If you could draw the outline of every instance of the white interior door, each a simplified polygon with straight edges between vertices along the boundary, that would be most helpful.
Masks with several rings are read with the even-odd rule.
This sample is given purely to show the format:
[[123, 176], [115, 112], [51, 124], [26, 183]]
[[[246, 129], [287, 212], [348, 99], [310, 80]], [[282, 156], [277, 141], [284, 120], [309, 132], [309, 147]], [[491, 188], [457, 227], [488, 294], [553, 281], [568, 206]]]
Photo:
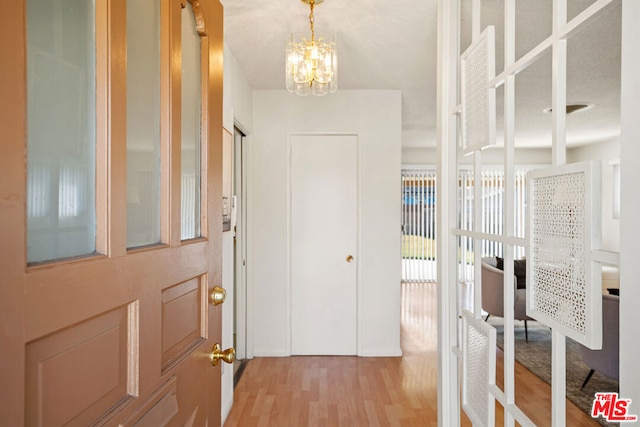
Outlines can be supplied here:
[[294, 135], [291, 140], [291, 291], [292, 353], [299, 355], [355, 355], [357, 346], [357, 295], [358, 173], [358, 156], [357, 135]]

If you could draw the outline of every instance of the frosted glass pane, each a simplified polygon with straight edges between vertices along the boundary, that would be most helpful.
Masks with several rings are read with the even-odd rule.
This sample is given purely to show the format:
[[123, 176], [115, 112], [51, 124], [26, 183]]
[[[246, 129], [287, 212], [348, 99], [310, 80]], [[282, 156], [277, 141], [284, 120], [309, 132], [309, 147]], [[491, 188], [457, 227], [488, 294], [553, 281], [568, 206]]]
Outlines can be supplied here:
[[160, 239], [160, 2], [156, 0], [127, 0], [127, 247], [134, 247], [158, 243]]
[[95, 177], [95, 36], [94, 2], [85, 0], [27, 0], [27, 123], [28, 145], [27, 210], [27, 255], [30, 263], [95, 253], [96, 248]]
[[201, 122], [201, 41], [196, 29], [195, 17], [191, 6], [187, 1], [187, 5], [182, 11], [182, 128], [181, 151], [182, 155], [181, 216], [181, 233], [182, 239], [188, 239], [200, 236], [200, 187], [201, 173], [200, 156]]

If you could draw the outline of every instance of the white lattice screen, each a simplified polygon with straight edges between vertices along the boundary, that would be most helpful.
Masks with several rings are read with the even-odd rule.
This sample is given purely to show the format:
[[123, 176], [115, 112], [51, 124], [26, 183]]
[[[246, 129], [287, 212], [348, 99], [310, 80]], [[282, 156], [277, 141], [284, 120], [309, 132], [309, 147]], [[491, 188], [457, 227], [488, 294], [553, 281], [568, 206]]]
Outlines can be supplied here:
[[463, 325], [462, 370], [462, 403], [465, 411], [475, 426], [493, 426], [495, 418], [495, 401], [489, 392], [489, 386], [495, 384], [496, 366], [496, 329], [480, 319], [474, 318], [473, 314], [465, 310], [462, 315]]
[[488, 83], [495, 75], [495, 44], [494, 27], [489, 25], [474, 44], [468, 48], [461, 58], [462, 124], [462, 134], [461, 143], [463, 152], [467, 153], [487, 147], [495, 143], [495, 90], [489, 87]]
[[595, 268], [591, 254], [593, 249], [600, 249], [601, 180], [599, 163], [591, 162], [566, 165], [529, 172], [529, 238], [530, 256], [527, 291], [528, 295], [528, 314], [583, 344], [592, 348], [601, 346], [602, 327], [601, 312], [601, 275], [593, 272]]

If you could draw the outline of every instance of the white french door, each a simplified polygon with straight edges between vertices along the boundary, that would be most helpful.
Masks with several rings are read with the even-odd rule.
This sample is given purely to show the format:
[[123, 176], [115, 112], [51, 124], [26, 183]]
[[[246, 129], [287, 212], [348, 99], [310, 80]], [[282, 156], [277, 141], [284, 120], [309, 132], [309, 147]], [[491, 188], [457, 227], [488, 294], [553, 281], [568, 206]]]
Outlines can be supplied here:
[[[567, 164], [567, 140], [572, 122], [567, 119], [569, 96], [579, 97], [589, 93], [589, 88], [576, 87], [574, 76], [586, 67], [581, 60], [589, 51], [589, 36], [594, 34], [593, 29], [603, 28], [601, 18], [611, 13], [619, 13], [622, 2], [613, 0], [586, 2], [555, 1], [551, 2], [534, 2], [463, 0], [454, 1], [440, 0], [439, 5], [439, 28], [438, 135], [439, 152], [438, 165], [439, 225], [438, 260], [438, 281], [442, 287], [439, 296], [439, 391], [441, 395], [439, 411], [439, 425], [459, 425], [461, 405], [475, 425], [494, 425], [496, 400], [504, 409], [504, 426], [535, 425], [530, 418], [541, 414], [526, 414], [516, 405], [515, 390], [513, 312], [514, 290], [508, 279], [513, 276], [513, 260], [520, 249], [528, 250], [528, 242], [521, 230], [516, 227], [514, 207], [518, 193], [515, 149], [527, 142], [527, 125], [535, 120], [539, 128], [545, 128], [553, 167]], [[501, 252], [505, 260], [504, 382], [501, 387], [496, 385], [495, 364], [495, 330], [481, 321], [481, 292], [480, 263], [484, 248]], [[504, 193], [497, 209], [501, 211], [500, 227], [483, 228], [483, 211], [482, 171], [485, 164], [482, 150], [497, 143], [503, 151], [502, 165]], [[566, 422], [566, 399], [565, 370], [566, 334], [555, 322], [552, 331], [552, 412], [546, 420], [554, 426], [564, 426]], [[475, 271], [473, 312], [459, 312], [458, 305], [459, 264], [467, 258], [472, 259]], [[459, 194], [460, 170], [463, 156], [471, 157], [472, 171], [465, 188], [467, 196]], [[600, 251], [591, 251], [592, 265], [618, 259]], [[583, 46], [588, 47], [572, 59], [571, 54]], [[545, 108], [548, 112], [547, 120], [538, 116]], [[472, 213], [461, 222], [460, 212]]]

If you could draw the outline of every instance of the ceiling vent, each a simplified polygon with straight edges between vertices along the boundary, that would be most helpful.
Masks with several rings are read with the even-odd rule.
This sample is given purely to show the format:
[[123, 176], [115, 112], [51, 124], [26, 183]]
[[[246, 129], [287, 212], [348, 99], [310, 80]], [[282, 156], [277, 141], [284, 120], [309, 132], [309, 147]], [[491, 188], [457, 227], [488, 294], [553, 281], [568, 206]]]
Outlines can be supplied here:
[[[566, 107], [566, 114], [568, 115], [573, 114], [579, 112], [588, 110], [594, 107], [595, 104], [591, 103], [574, 103], [572, 104], [567, 104]], [[544, 113], [550, 113], [553, 111], [552, 107], [548, 107], [543, 110]]]

